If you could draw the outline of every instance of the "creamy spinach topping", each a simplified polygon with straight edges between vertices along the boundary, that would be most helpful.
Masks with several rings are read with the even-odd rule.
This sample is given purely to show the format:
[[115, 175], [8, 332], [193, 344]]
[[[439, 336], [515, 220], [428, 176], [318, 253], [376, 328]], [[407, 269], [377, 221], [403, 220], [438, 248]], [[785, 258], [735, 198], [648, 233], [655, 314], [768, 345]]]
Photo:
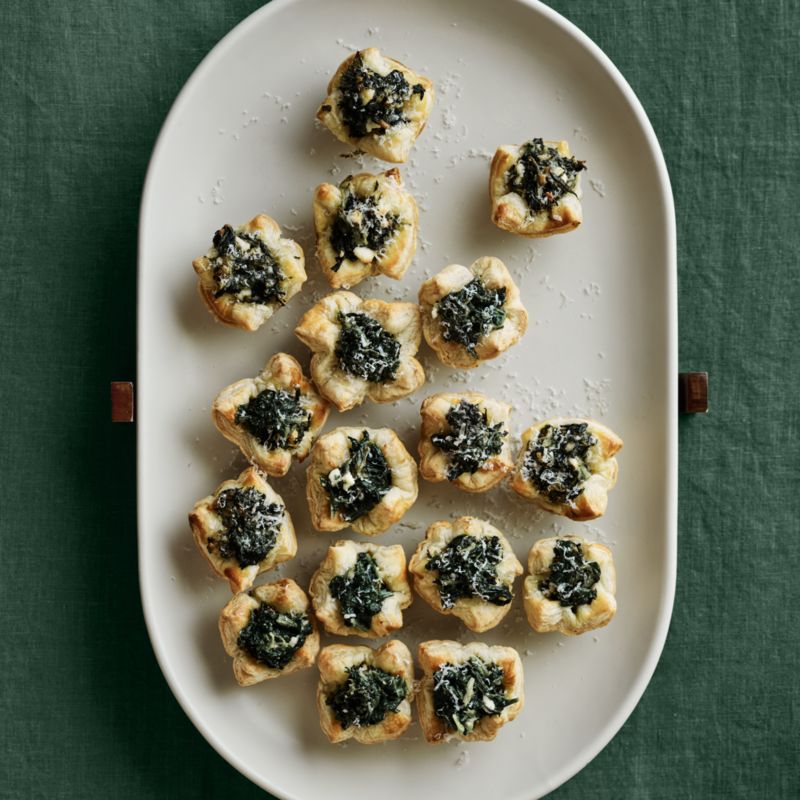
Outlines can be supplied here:
[[394, 336], [383, 328], [375, 319], [361, 312], [339, 313], [340, 332], [334, 351], [342, 370], [352, 375], [374, 383], [380, 383], [394, 380], [400, 361], [400, 343]]
[[424, 98], [425, 90], [421, 84], [410, 85], [401, 71], [396, 69], [383, 76], [367, 67], [364, 63], [362, 55], [358, 51], [342, 76], [338, 85], [339, 95], [337, 106], [343, 122], [352, 137], [359, 138], [369, 135], [379, 135], [408, 121], [404, 113], [405, 105], [414, 94]]
[[370, 630], [372, 623], [372, 618], [381, 611], [384, 600], [393, 594], [381, 577], [374, 557], [369, 552], [360, 552], [354, 565], [346, 573], [334, 576], [329, 585], [331, 594], [338, 602], [345, 625], [363, 630]]
[[213, 509], [221, 519], [223, 530], [220, 534], [208, 538], [208, 549], [225, 559], [235, 559], [239, 566], [243, 568], [260, 563], [275, 546], [280, 527], [284, 519], [284, 507], [277, 503], [268, 503], [265, 495], [252, 487], [225, 490], [220, 493], [214, 501]]
[[457, 405], [451, 406], [446, 415], [449, 431], [431, 435], [432, 444], [447, 454], [448, 462], [447, 478], [453, 480], [463, 473], [473, 474], [481, 468], [490, 457], [501, 452], [504, 438], [507, 434], [502, 421], [489, 426], [486, 410], [482, 410], [479, 406], [462, 399]]
[[516, 702], [516, 698], [507, 698], [504, 682], [504, 672], [500, 666], [472, 655], [464, 664], [444, 664], [433, 673], [434, 712], [450, 729], [463, 735], [471, 733], [478, 722], [484, 717], [498, 715], [508, 706]]
[[264, 242], [256, 235], [236, 231], [228, 224], [214, 234], [213, 247], [217, 255], [211, 259], [213, 267], [213, 275], [216, 286], [213, 297], [218, 298], [224, 295], [233, 295], [237, 302], [260, 304], [275, 302], [283, 303], [285, 299], [285, 291], [283, 287], [285, 276], [277, 260]]
[[506, 174], [507, 190], [521, 196], [533, 213], [556, 206], [566, 194], [574, 194], [578, 173], [586, 168], [585, 162], [567, 156], [561, 155], [556, 148], [545, 144], [541, 138], [536, 138], [521, 145], [518, 159]]
[[330, 244], [337, 257], [337, 262], [332, 268], [334, 272], [339, 270], [344, 260], [363, 261], [372, 252], [371, 260], [373, 264], [378, 260], [388, 241], [393, 238], [400, 225], [400, 219], [396, 214], [384, 213], [379, 209], [380, 197], [378, 193], [379, 183], [375, 183], [371, 194], [361, 197], [349, 189], [350, 177], [339, 186], [343, 193], [343, 199], [332, 225], [330, 237]]
[[502, 544], [498, 536], [477, 537], [466, 534], [460, 534], [452, 539], [442, 551], [428, 560], [424, 568], [439, 573], [433, 583], [438, 587], [443, 609], [451, 609], [459, 598], [478, 597], [492, 604], [501, 606], [510, 603], [513, 597], [510, 588], [498, 580], [497, 568], [504, 555]]
[[295, 654], [303, 645], [307, 637], [313, 630], [307, 614], [296, 612], [280, 612], [268, 604], [263, 603], [253, 610], [247, 623], [240, 632], [237, 641], [238, 646], [255, 660], [273, 669], [282, 669], [291, 661]]
[[462, 288], [447, 295], [434, 305], [434, 317], [438, 319], [442, 336], [445, 341], [458, 343], [464, 346], [472, 356], [477, 358], [476, 345], [491, 332], [502, 327], [506, 318], [504, 306], [506, 298], [506, 288], [488, 289], [479, 278], [475, 278]]
[[399, 706], [407, 697], [408, 685], [402, 676], [389, 673], [377, 667], [364, 664], [347, 668], [347, 680], [328, 697], [326, 702], [333, 710], [336, 718], [342, 728], [361, 727], [378, 724], [383, 721], [387, 714], [396, 712]]
[[594, 587], [600, 578], [601, 570], [597, 562], [587, 561], [584, 556], [581, 543], [570, 540], [557, 540], [554, 549], [554, 553], [547, 577], [539, 581], [538, 587], [548, 599], [558, 601], [562, 607], [571, 607], [573, 612], [577, 612], [578, 606], [592, 603], [598, 594]]
[[328, 495], [332, 514], [338, 513], [346, 522], [352, 522], [372, 510], [390, 490], [392, 483], [392, 475], [391, 470], [380, 447], [371, 440], [367, 431], [363, 431], [361, 440], [349, 436], [349, 457], [345, 462], [324, 476], [320, 480]]
[[292, 449], [298, 446], [309, 429], [312, 414], [303, 406], [301, 389], [297, 386], [294, 391], [266, 389], [236, 409], [234, 421], [240, 425], [268, 450], [281, 449]]
[[530, 443], [523, 462], [522, 474], [550, 502], [556, 504], [570, 503], [584, 491], [586, 480], [592, 475], [586, 463], [586, 458], [590, 448], [599, 442], [589, 431], [586, 423], [572, 423], [558, 426], [545, 425], [539, 431], [537, 438]]

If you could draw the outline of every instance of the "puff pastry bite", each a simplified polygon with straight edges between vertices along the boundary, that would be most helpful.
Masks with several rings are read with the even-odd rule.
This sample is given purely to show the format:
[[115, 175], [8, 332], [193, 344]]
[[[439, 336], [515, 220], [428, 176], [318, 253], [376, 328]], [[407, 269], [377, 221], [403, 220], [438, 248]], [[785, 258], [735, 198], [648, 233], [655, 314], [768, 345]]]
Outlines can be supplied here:
[[387, 428], [374, 429], [351, 427], [339, 427], [319, 438], [313, 449], [307, 473], [307, 496], [313, 526], [320, 531], [336, 531], [351, 526], [358, 534], [373, 535], [383, 532], [400, 519], [416, 500], [418, 491], [416, 464], [395, 433]]
[[317, 704], [322, 729], [331, 742], [338, 743], [352, 738], [363, 744], [373, 744], [399, 737], [411, 723], [411, 704], [414, 694], [414, 669], [411, 654], [406, 645], [397, 640], [390, 640], [376, 650], [364, 646], [330, 645], [321, 650], [318, 660], [320, 678], [317, 690]]
[[586, 167], [585, 162], [572, 158], [567, 141], [545, 141], [535, 138], [521, 145], [501, 145], [493, 157], [490, 173], [490, 192], [492, 208], [492, 220], [499, 228], [528, 237], [541, 237], [575, 230], [582, 222], [580, 174]]
[[591, 419], [575, 418], [554, 418], [536, 423], [523, 433], [521, 448], [510, 485], [521, 496], [534, 502], [548, 511], [580, 521], [590, 520], [601, 516], [607, 508], [608, 492], [617, 483], [618, 465], [614, 455], [623, 445], [622, 439], [609, 428]]
[[576, 635], [605, 626], [610, 622], [616, 611], [616, 574], [611, 552], [606, 546], [574, 536], [559, 536], [538, 541], [529, 552], [528, 567], [530, 574], [524, 580], [524, 606], [530, 626], [539, 633], [558, 631], [567, 635]]
[[412, 597], [406, 571], [406, 558], [402, 545], [384, 546], [341, 540], [332, 545], [311, 580], [310, 593], [316, 616], [328, 633], [345, 636], [383, 637], [401, 628], [403, 624], [402, 611], [412, 603]]
[[468, 268], [456, 264], [450, 265], [422, 284], [419, 293], [423, 331], [426, 340], [442, 362], [449, 366], [468, 369], [499, 355], [518, 341], [527, 328], [528, 315], [520, 299], [519, 291], [503, 262], [496, 257], [481, 257]]
[[233, 659], [233, 671], [237, 681], [242, 687], [285, 675], [296, 670], [312, 666], [319, 650], [319, 637], [307, 597], [301, 588], [292, 579], [284, 579], [277, 582], [265, 584], [235, 595], [222, 610], [219, 621], [219, 629], [225, 650]]
[[214, 234], [211, 247], [205, 255], [191, 262], [199, 280], [199, 291], [209, 310], [219, 321], [254, 332], [269, 319], [277, 309], [286, 304], [301, 288], [306, 279], [303, 250], [294, 240], [281, 237], [281, 229], [277, 222], [265, 214], [260, 214], [236, 229], [226, 224]]
[[415, 141], [425, 126], [434, 102], [434, 90], [432, 82], [395, 60], [382, 55], [376, 47], [355, 52], [343, 61], [329, 83], [327, 96], [317, 113], [317, 119], [330, 130], [337, 139], [385, 161], [401, 163], [406, 160]]
[[510, 610], [515, 578], [524, 571], [507, 540], [499, 530], [487, 522], [471, 517], [461, 517], [453, 521], [446, 520], [433, 523], [427, 530], [426, 537], [418, 546], [409, 564], [414, 589], [432, 608], [443, 614], [451, 614], [461, 619], [468, 628], [476, 632], [482, 632], [496, 626]]
[[321, 394], [342, 412], [361, 404], [366, 397], [378, 403], [393, 401], [416, 391], [425, 381], [424, 369], [415, 357], [421, 340], [420, 310], [416, 304], [405, 302], [386, 302], [372, 299], [364, 300], [347, 290], [329, 294], [304, 314], [295, 330], [296, 335], [313, 351], [310, 368], [312, 377]]
[[240, 592], [251, 587], [257, 575], [296, 556], [297, 543], [291, 518], [282, 499], [255, 468], [251, 467], [242, 472], [236, 479], [223, 482], [212, 494], [198, 501], [189, 514], [189, 521], [196, 545], [217, 575], [228, 580], [232, 592]]
[[328, 280], [334, 288], [349, 288], [370, 275], [382, 274], [395, 279], [401, 279], [411, 263], [416, 249], [418, 221], [418, 209], [413, 196], [403, 188], [403, 181], [398, 169], [394, 168], [379, 174], [362, 173], [348, 177], [337, 186], [325, 183], [317, 187], [312, 201], [317, 242], [317, 257]]
[[226, 438], [238, 446], [246, 458], [257, 465], [269, 475], [282, 476], [287, 473], [293, 458], [300, 462], [305, 459], [328, 416], [329, 407], [305, 376], [298, 361], [284, 352], [272, 356], [262, 372], [254, 378], [240, 380], [222, 390], [212, 404], [212, 417], [217, 428]]
[[481, 492], [490, 489], [502, 480], [513, 468], [509, 434], [510, 405], [487, 397], [479, 392], [463, 393], [439, 393], [426, 398], [421, 407], [422, 424], [419, 444], [420, 470], [422, 477], [431, 482], [449, 481], [459, 488], [469, 492]]
[[522, 709], [524, 702], [524, 683], [521, 659], [513, 648], [474, 642], [464, 645], [454, 641], [434, 640], [419, 644], [418, 661], [424, 673], [417, 695], [418, 712], [421, 726], [428, 743], [441, 743], [455, 738], [465, 741], [485, 741], [494, 739], [501, 727], [515, 718]]

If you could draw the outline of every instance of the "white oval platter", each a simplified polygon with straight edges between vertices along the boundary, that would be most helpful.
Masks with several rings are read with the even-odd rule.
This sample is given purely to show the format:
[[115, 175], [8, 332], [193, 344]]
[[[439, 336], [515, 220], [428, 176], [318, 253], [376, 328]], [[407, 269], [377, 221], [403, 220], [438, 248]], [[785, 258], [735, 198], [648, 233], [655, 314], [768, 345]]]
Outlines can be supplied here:
[[[547, 793], [581, 769], [613, 736], [638, 702], [658, 661], [671, 615], [676, 563], [676, 266], [674, 213], [666, 168], [650, 124], [628, 85], [603, 53], [575, 27], [542, 4], [517, 0], [405, 0], [401, 3], [312, 0], [277, 0], [248, 17], [216, 46], [188, 80], [163, 126], [148, 172], [141, 209], [138, 310], [138, 499], [141, 594], [149, 632], [160, 665], [181, 706], [212, 745], [248, 778], [281, 798], [341, 800], [379, 789], [382, 800], [420, 797], [527, 799]], [[534, 420], [562, 413], [588, 413], [623, 435], [619, 480], [604, 518], [584, 525], [543, 513], [503, 489], [472, 497], [445, 485], [421, 483], [419, 500], [403, 521], [376, 541], [403, 544], [409, 557], [430, 522], [467, 513], [486, 518], [506, 532], [523, 563], [530, 545], [541, 536], [573, 532], [610, 544], [617, 564], [619, 613], [608, 628], [576, 638], [535, 634], [525, 623], [519, 590], [506, 622], [484, 636], [471, 635], [455, 618], [438, 616], [417, 597], [398, 636], [412, 648], [427, 638], [479, 639], [517, 647], [525, 664], [526, 706], [492, 743], [426, 745], [415, 722], [403, 739], [377, 746], [330, 745], [319, 730], [314, 700], [315, 668], [246, 689], [237, 687], [217, 633], [217, 615], [230, 596], [226, 583], [213, 577], [193, 545], [185, 517], [194, 502], [245, 466], [237, 450], [215, 431], [208, 408], [220, 387], [257, 373], [273, 353], [286, 350], [308, 365], [308, 353], [292, 333], [300, 314], [329, 290], [314, 258], [310, 198], [316, 184], [386, 167], [369, 157], [355, 158], [313, 119], [331, 73], [350, 50], [374, 45], [432, 78], [437, 85], [437, 105], [402, 174], [421, 206], [421, 240], [414, 264], [401, 283], [375, 277], [354, 288], [361, 296], [415, 300], [420, 282], [450, 263], [469, 264], [480, 255], [496, 255], [506, 263], [520, 287], [531, 321], [523, 341], [495, 361], [468, 372], [444, 368], [423, 343], [420, 353], [429, 381], [415, 396], [384, 407], [368, 403], [344, 416], [332, 411], [326, 430], [345, 423], [393, 427], [415, 454], [421, 400], [433, 391], [474, 389], [513, 402], [515, 437]], [[200, 302], [190, 261], [207, 250], [212, 232], [225, 223], [238, 224], [263, 211], [275, 217], [305, 248], [309, 280], [302, 292], [255, 334], [216, 324]], [[584, 225], [569, 235], [534, 241], [501, 232], [488, 221], [488, 161], [496, 146], [535, 137], [568, 139], [589, 170], [584, 175]], [[300, 542], [298, 557], [262, 580], [288, 575], [305, 586], [329, 543], [343, 536], [314, 532], [304, 497], [305, 465], [295, 466], [287, 477], [271, 481], [293, 515]]]

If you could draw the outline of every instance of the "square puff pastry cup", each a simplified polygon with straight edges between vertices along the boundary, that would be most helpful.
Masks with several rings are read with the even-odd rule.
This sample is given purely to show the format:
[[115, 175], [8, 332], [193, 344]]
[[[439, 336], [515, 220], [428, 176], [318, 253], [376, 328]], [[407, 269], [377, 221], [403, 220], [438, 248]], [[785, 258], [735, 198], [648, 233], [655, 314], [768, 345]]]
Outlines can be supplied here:
[[[321, 398], [310, 381], [306, 378], [298, 361], [288, 354], [278, 353], [271, 357], [264, 369], [255, 378], [240, 380], [222, 390], [212, 404], [212, 418], [220, 433], [239, 447], [245, 457], [268, 474], [274, 476], [283, 476], [288, 472], [293, 458], [299, 461], [304, 460], [310, 451], [314, 441], [327, 420], [329, 409], [328, 403]], [[302, 406], [311, 414], [309, 428], [299, 442], [290, 449], [284, 448], [269, 449], [235, 420], [237, 410], [268, 388], [274, 391], [283, 390], [293, 394], [296, 389], [300, 389]]]
[[[588, 541], [577, 536], [558, 536], [537, 541], [530, 551], [528, 561], [529, 574], [524, 581], [524, 607], [529, 624], [538, 633], [558, 631], [566, 635], [578, 635], [607, 625], [616, 613], [616, 574], [611, 550], [602, 544]], [[584, 560], [596, 562], [600, 568], [600, 577], [594, 588], [598, 594], [591, 604], [578, 605], [576, 613], [570, 607], [563, 607], [558, 600], [548, 599], [539, 588], [539, 582], [547, 578], [554, 555], [554, 548], [558, 540], [571, 540], [581, 544]]]
[[[496, 257], [486, 256], [477, 259], [469, 268], [456, 264], [450, 265], [423, 283], [419, 291], [419, 301], [422, 311], [422, 328], [426, 341], [443, 363], [456, 368], [471, 369], [488, 360], [495, 358], [518, 341], [527, 329], [528, 314], [520, 299], [520, 293], [504, 263]], [[506, 288], [505, 308], [506, 318], [501, 328], [492, 331], [478, 342], [475, 347], [477, 358], [472, 356], [466, 347], [457, 342], [445, 340], [436, 318], [435, 305], [446, 296], [463, 288], [476, 277], [489, 289]]]
[[[578, 521], [586, 521], [594, 519], [605, 513], [608, 501], [608, 492], [617, 484], [618, 464], [614, 456], [623, 446], [623, 440], [609, 428], [596, 421], [586, 418], [553, 418], [536, 423], [524, 432], [515, 470], [510, 479], [510, 486], [518, 495], [533, 502], [548, 511]], [[529, 445], [535, 441], [541, 428], [547, 425], [557, 426], [587, 423], [588, 431], [599, 441], [589, 449], [585, 463], [592, 475], [585, 481], [583, 492], [569, 502], [558, 504], [550, 502], [522, 473]]]
[[302, 248], [294, 240], [281, 237], [281, 229], [277, 222], [266, 214], [259, 214], [251, 220], [237, 228], [235, 232], [250, 234], [262, 240], [277, 261], [284, 275], [282, 287], [285, 294], [283, 302], [275, 300], [265, 304], [240, 302], [232, 294], [224, 294], [217, 298], [213, 296], [218, 287], [214, 278], [214, 261], [218, 253], [212, 245], [206, 255], [193, 260], [192, 265], [199, 278], [198, 289], [210, 312], [221, 322], [250, 331], [255, 331], [262, 325], [283, 305], [299, 292], [307, 278]]
[[448, 480], [449, 457], [447, 453], [434, 445], [431, 440], [432, 435], [448, 432], [450, 428], [446, 417], [451, 408], [458, 406], [462, 400], [477, 406], [486, 413], [487, 424], [492, 426], [502, 422], [506, 434], [500, 453], [490, 456], [475, 473], [464, 472], [449, 482], [460, 489], [472, 493], [486, 491], [501, 482], [513, 468], [514, 464], [511, 452], [509, 423], [512, 405], [494, 400], [476, 392], [462, 393], [439, 393], [426, 398], [423, 402], [420, 411], [422, 422], [418, 448], [420, 457], [419, 471], [423, 478], [431, 482], [440, 482]]
[[[430, 80], [416, 73], [400, 62], [385, 56], [376, 48], [368, 48], [348, 56], [340, 65], [327, 86], [328, 95], [317, 112], [317, 118], [338, 139], [382, 160], [394, 163], [406, 162], [415, 141], [424, 128], [434, 103], [434, 86]], [[359, 55], [365, 68], [384, 77], [394, 70], [399, 70], [410, 86], [420, 84], [425, 90], [423, 97], [412, 93], [403, 107], [403, 113], [407, 121], [387, 128], [376, 123], [374, 130], [361, 138], [352, 136], [341, 114], [339, 104], [341, 97], [340, 82], [343, 75]]]
[[[414, 695], [414, 668], [411, 654], [405, 644], [398, 640], [390, 640], [376, 650], [366, 646], [330, 645], [321, 650], [317, 662], [320, 674], [317, 692], [317, 704], [322, 730], [332, 743], [339, 743], [352, 738], [362, 744], [374, 744], [399, 737], [409, 727], [412, 712], [411, 705]], [[407, 698], [399, 704], [396, 712], [389, 713], [382, 722], [373, 725], [342, 727], [327, 700], [347, 679], [347, 670], [365, 663], [403, 678], [408, 688]]]
[[[324, 559], [312, 577], [309, 591], [316, 616], [328, 634], [344, 636], [354, 635], [369, 638], [383, 637], [403, 627], [402, 611], [412, 603], [412, 596], [407, 576], [405, 551], [401, 545], [383, 546], [346, 540], [341, 540], [330, 546]], [[366, 630], [345, 624], [338, 601], [330, 592], [330, 582], [333, 577], [344, 574], [355, 565], [358, 555], [363, 552], [369, 553], [376, 563], [379, 576], [393, 595], [384, 599], [380, 611], [372, 617], [370, 630]]]
[[[283, 500], [272, 488], [255, 467], [248, 467], [234, 480], [226, 480], [210, 495], [198, 501], [189, 514], [189, 522], [196, 545], [211, 567], [215, 574], [228, 580], [232, 592], [237, 593], [249, 589], [258, 575], [294, 557], [297, 551], [297, 542], [291, 518]], [[221, 517], [213, 508], [218, 496], [227, 490], [248, 488], [252, 487], [264, 496], [266, 502], [280, 504], [284, 509], [283, 518], [278, 530], [275, 545], [258, 564], [241, 567], [235, 557], [226, 559], [209, 547], [209, 540], [225, 532]]]
[[[337, 186], [325, 182], [316, 188], [313, 199], [313, 210], [317, 244], [316, 248], [317, 258], [329, 283], [335, 289], [352, 287], [370, 275], [382, 274], [397, 280], [402, 278], [410, 265], [416, 250], [418, 222], [418, 208], [413, 196], [403, 188], [403, 182], [399, 169], [393, 168], [380, 174], [361, 173], [348, 177]], [[394, 215], [399, 219], [398, 227], [382, 248], [376, 252], [366, 247], [355, 248], [356, 260], [340, 257], [331, 244], [332, 228], [348, 192], [361, 199], [376, 197], [376, 209], [381, 216]], [[359, 221], [357, 213], [350, 218], [356, 225]]]
[[[490, 646], [482, 642], [474, 642], [464, 645], [454, 641], [442, 640], [431, 640], [420, 644], [418, 650], [418, 662], [424, 673], [418, 689], [417, 704], [420, 723], [427, 742], [437, 744], [456, 739], [467, 741], [486, 741], [493, 740], [502, 726], [511, 721], [519, 714], [524, 704], [524, 683], [522, 663], [517, 651], [510, 647]], [[516, 702], [506, 706], [500, 714], [484, 717], [478, 721], [470, 734], [461, 735], [450, 729], [442, 719], [437, 716], [434, 709], [433, 673], [444, 664], [462, 664], [474, 656], [486, 662], [496, 664], [503, 670], [506, 696], [516, 698]]]
[[[416, 463], [405, 448], [395, 432], [387, 428], [339, 427], [320, 437], [313, 448], [307, 472], [307, 484], [306, 491], [313, 527], [319, 531], [337, 531], [351, 526], [355, 532], [366, 535], [375, 535], [381, 533], [399, 521], [416, 500], [418, 492], [417, 469]], [[370, 438], [381, 450], [392, 474], [392, 486], [371, 511], [351, 522], [345, 521], [339, 513], [332, 514], [327, 492], [319, 480], [349, 459], [350, 445], [349, 437], [359, 440], [364, 432], [368, 433]]]
[[479, 597], [463, 597], [455, 600], [453, 607], [445, 609], [442, 605], [439, 589], [435, 582], [439, 574], [434, 570], [428, 570], [426, 566], [429, 560], [443, 551], [454, 538], [463, 534], [480, 538], [498, 537], [504, 554], [497, 566], [498, 582], [513, 590], [513, 582], [523, 571], [522, 565], [516, 557], [508, 541], [500, 531], [489, 523], [473, 517], [460, 517], [453, 521], [446, 520], [433, 523], [428, 529], [425, 537], [418, 546], [409, 563], [414, 590], [435, 610], [442, 614], [457, 616], [473, 632], [483, 632], [497, 626], [511, 609], [512, 603], [504, 605], [495, 605]]
[[[339, 411], [346, 411], [360, 404], [367, 398], [379, 403], [391, 402], [414, 392], [425, 383], [425, 374], [420, 362], [415, 358], [421, 339], [420, 310], [416, 304], [405, 302], [387, 302], [369, 299], [363, 300], [352, 292], [340, 291], [328, 295], [307, 311], [299, 321], [294, 333], [313, 351], [310, 367], [312, 377], [321, 395], [335, 405]], [[339, 365], [335, 350], [341, 329], [338, 317], [340, 313], [362, 313], [376, 320], [386, 331], [394, 336], [400, 345], [400, 362], [394, 380], [378, 383], [345, 372]]]
[[[226, 653], [233, 658], [233, 669], [236, 680], [243, 687], [289, 674], [294, 671], [312, 666], [319, 651], [319, 635], [307, 596], [296, 582], [290, 579], [283, 579], [277, 582], [261, 585], [248, 591], [236, 594], [222, 610], [219, 620], [219, 630]], [[253, 611], [262, 604], [268, 604], [281, 613], [303, 613], [307, 615], [312, 627], [312, 631], [290, 661], [281, 669], [275, 669], [257, 661], [238, 646], [238, 636], [248, 622]]]
[[[532, 214], [524, 198], [515, 192], [507, 190], [506, 175], [519, 158], [521, 145], [501, 145], [496, 151], [491, 164], [489, 185], [492, 209], [491, 218], [495, 225], [504, 230], [527, 237], [543, 237], [574, 230], [582, 223], [580, 173], [577, 173], [573, 194], [569, 193], [565, 195], [552, 208], [542, 209]], [[545, 141], [544, 144], [555, 149], [563, 156], [570, 156], [569, 143], [563, 141]]]

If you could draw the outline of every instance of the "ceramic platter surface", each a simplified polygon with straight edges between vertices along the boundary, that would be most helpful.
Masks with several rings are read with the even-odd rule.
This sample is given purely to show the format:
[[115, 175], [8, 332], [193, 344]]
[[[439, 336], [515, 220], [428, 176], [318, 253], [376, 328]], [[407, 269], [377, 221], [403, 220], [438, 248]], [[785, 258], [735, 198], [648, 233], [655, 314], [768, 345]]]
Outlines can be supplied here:
[[[676, 562], [676, 295], [674, 214], [666, 169], [651, 127], [630, 88], [605, 56], [580, 31], [543, 5], [512, 0], [364, 2], [353, 0], [277, 0], [246, 19], [217, 45], [190, 78], [164, 124], [149, 170], [141, 210], [138, 317], [139, 554], [143, 603], [150, 635], [164, 675], [186, 712], [212, 745], [250, 779], [282, 798], [342, 800], [379, 787], [382, 800], [414, 797], [531, 798], [543, 795], [582, 768], [616, 733], [644, 691], [663, 645], [671, 611]], [[330, 744], [320, 731], [315, 704], [316, 668], [242, 690], [235, 682], [217, 630], [218, 613], [231, 596], [226, 582], [212, 576], [193, 544], [186, 516], [195, 501], [244, 468], [242, 456], [215, 430], [208, 410], [218, 390], [236, 380], [256, 375], [274, 352], [287, 351], [308, 367], [309, 353], [292, 332], [301, 314], [330, 290], [315, 258], [310, 196], [319, 182], [338, 182], [350, 173], [386, 169], [382, 161], [356, 155], [314, 123], [330, 75], [350, 51], [372, 45], [434, 80], [438, 97], [427, 127], [401, 170], [420, 207], [420, 239], [415, 261], [401, 282], [372, 277], [353, 288], [360, 296], [415, 301], [420, 283], [446, 266], [493, 254], [504, 261], [520, 288], [531, 321], [525, 337], [504, 355], [471, 371], [445, 368], [423, 342], [420, 352], [428, 382], [411, 397], [384, 406], [368, 402], [345, 415], [332, 411], [325, 430], [344, 424], [392, 427], [416, 455], [421, 399], [437, 391], [478, 391], [513, 403], [513, 436], [539, 418], [574, 413], [598, 418], [624, 437], [619, 480], [605, 516], [592, 523], [576, 523], [542, 512], [502, 487], [476, 496], [420, 480], [420, 498], [402, 521], [373, 542], [403, 545], [409, 557], [431, 522], [466, 514], [484, 518], [505, 532], [523, 563], [534, 540], [557, 533], [576, 533], [610, 545], [617, 565], [619, 612], [609, 627], [577, 638], [535, 634], [525, 622], [519, 582], [513, 608], [502, 624], [484, 635], [471, 634], [456, 618], [439, 616], [417, 597], [398, 636], [413, 650], [424, 639], [479, 640], [516, 647], [524, 663], [526, 703], [521, 715], [490, 743], [427, 745], [415, 721], [402, 739], [372, 747]], [[207, 250], [213, 232], [227, 222], [237, 226], [263, 210], [304, 246], [309, 280], [301, 293], [255, 334], [216, 324], [200, 301], [190, 261]], [[488, 168], [496, 146], [534, 138], [570, 140], [574, 154], [589, 164], [584, 177], [584, 224], [572, 234], [531, 241], [500, 231], [489, 222]], [[298, 557], [259, 580], [292, 577], [305, 587], [330, 543], [340, 538], [362, 539], [349, 530], [327, 535], [310, 527], [303, 464], [270, 482], [287, 503], [299, 536]]]

